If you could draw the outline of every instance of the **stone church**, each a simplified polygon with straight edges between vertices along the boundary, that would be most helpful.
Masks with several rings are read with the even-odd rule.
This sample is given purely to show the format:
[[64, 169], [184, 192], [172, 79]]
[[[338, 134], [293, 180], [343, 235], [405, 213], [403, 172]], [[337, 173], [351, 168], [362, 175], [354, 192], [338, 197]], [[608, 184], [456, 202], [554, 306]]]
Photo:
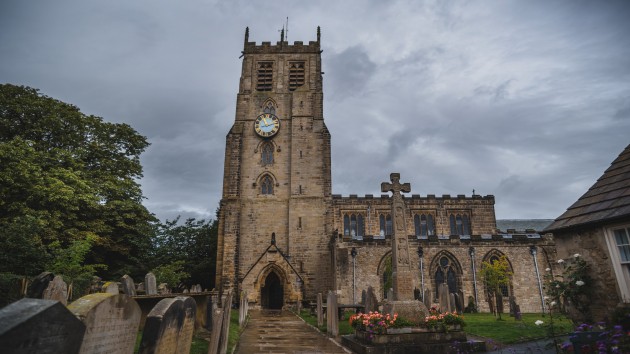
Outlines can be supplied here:
[[[362, 294], [370, 285], [382, 301], [391, 285], [392, 234], [391, 195], [332, 195], [331, 168], [331, 132], [327, 129], [323, 115], [323, 94], [320, 31], [318, 27], [315, 41], [288, 43], [282, 33], [280, 42], [249, 42], [249, 29], [245, 33], [241, 75], [234, 122], [226, 138], [223, 189], [220, 205], [216, 284], [221, 294], [231, 290], [238, 295], [246, 292], [250, 306], [275, 309], [293, 305], [298, 301], [314, 302], [318, 293], [337, 292], [342, 304], [360, 303]], [[438, 301], [438, 285], [446, 284], [460, 311], [472, 301], [481, 311], [490, 311], [485, 284], [477, 275], [482, 262], [506, 256], [513, 273], [510, 284], [502, 289], [503, 301], [497, 306], [507, 312], [510, 297], [518, 303], [522, 312], [542, 312], [543, 276], [555, 258], [555, 248], [551, 235], [542, 235], [533, 230], [498, 230], [492, 195], [481, 196], [474, 194], [467, 196], [403, 194], [409, 266], [413, 271], [412, 284], [415, 297], [430, 306]], [[375, 186], [389, 179], [389, 173], [373, 176]], [[418, 183], [419, 176], [399, 176], [403, 182]]]

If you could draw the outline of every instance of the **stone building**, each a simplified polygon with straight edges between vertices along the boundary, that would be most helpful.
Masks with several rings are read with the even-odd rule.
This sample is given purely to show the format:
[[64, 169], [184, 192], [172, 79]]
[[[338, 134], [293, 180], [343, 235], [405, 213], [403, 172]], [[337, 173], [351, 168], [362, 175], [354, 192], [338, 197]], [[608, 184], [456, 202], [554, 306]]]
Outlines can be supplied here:
[[557, 255], [559, 259], [571, 259], [576, 252], [591, 265], [594, 284], [588, 284], [593, 290], [592, 298], [597, 299], [591, 303], [591, 313], [600, 320], [616, 307], [630, 302], [630, 145], [628, 145], [592, 187], [551, 224], [544, 231], [552, 232], [557, 246]]
[[[341, 303], [359, 303], [363, 291], [372, 285], [381, 300], [386, 295], [391, 277], [391, 199], [389, 195], [341, 196], [332, 194], [331, 171], [331, 135], [324, 123], [320, 33], [318, 28], [316, 41], [287, 43], [282, 33], [280, 42], [249, 42], [249, 29], [245, 34], [242, 68], [234, 123], [226, 138], [223, 191], [219, 214], [219, 231], [216, 284], [220, 291], [247, 291], [249, 301], [254, 307], [278, 308], [300, 301], [314, 301], [317, 294], [333, 290], [339, 293]], [[507, 313], [508, 298], [513, 296], [523, 312], [541, 312], [540, 268], [545, 269], [555, 257], [554, 243], [549, 235], [542, 235], [533, 230], [498, 232], [494, 209], [494, 195], [481, 196], [474, 194], [470, 196], [404, 195], [406, 230], [410, 256], [408, 262], [414, 270], [413, 286], [416, 297], [430, 304], [436, 302], [438, 284], [446, 283], [461, 310], [471, 297], [482, 311], [489, 311], [484, 284], [476, 275], [481, 263], [506, 256], [514, 273], [510, 285], [502, 289], [504, 308]], [[374, 176], [375, 186], [389, 176]], [[414, 187], [414, 176], [401, 176]]]

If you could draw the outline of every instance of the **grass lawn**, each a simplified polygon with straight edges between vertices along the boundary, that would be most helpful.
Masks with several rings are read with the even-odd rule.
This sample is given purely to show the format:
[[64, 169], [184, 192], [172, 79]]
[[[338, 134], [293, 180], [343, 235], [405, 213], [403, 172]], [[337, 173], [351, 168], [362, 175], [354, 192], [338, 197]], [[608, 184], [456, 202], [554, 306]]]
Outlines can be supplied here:
[[[475, 314], [464, 314], [466, 325], [464, 328], [467, 333], [487, 338], [490, 338], [497, 342], [508, 344], [526, 341], [543, 338], [547, 336], [547, 326], [549, 323], [549, 316], [545, 314], [544, 318], [541, 314], [522, 314], [522, 321], [517, 321], [508, 314], [502, 314], [502, 320], [496, 320], [492, 314], [488, 313], [477, 313]], [[554, 315], [554, 326], [556, 335], [569, 333], [573, 331], [574, 327], [573, 323], [565, 317]], [[537, 320], [541, 320], [545, 323], [540, 326], [533, 324]]]
[[[543, 338], [548, 335], [546, 326], [549, 322], [549, 315], [543, 316], [540, 314], [522, 314], [522, 321], [517, 321], [508, 314], [502, 314], [502, 320], [496, 320], [493, 314], [488, 313], [464, 314], [466, 325], [464, 329], [466, 333], [491, 339], [498, 343], [509, 344]], [[574, 327], [572, 322], [568, 319], [564, 317], [554, 316], [554, 326], [556, 335], [569, 333], [573, 331]], [[326, 322], [320, 327], [317, 326], [317, 318], [307, 310], [301, 310], [300, 317], [313, 326], [324, 332], [326, 331]], [[354, 332], [353, 328], [349, 325], [348, 320], [350, 314], [346, 313], [343, 320], [339, 320], [339, 331], [340, 335], [350, 334]], [[533, 324], [537, 320], [542, 320], [545, 324], [539, 327]]]

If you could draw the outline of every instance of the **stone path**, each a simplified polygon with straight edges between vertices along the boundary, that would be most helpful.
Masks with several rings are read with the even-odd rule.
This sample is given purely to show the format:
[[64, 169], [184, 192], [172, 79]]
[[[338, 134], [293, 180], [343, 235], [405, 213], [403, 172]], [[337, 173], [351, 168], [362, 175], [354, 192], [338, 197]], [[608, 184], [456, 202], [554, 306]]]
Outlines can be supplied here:
[[303, 322], [299, 317], [287, 311], [277, 312], [272, 312], [256, 310], [250, 310], [250, 319], [244, 331], [241, 335], [235, 354], [277, 353], [296, 354], [345, 354], [350, 353], [312, 327]]

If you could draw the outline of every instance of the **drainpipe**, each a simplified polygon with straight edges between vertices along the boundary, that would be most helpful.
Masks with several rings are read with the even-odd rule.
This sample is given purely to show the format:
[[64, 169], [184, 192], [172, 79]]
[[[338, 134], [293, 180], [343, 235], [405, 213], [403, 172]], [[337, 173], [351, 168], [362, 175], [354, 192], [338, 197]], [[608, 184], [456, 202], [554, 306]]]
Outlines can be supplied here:
[[539, 290], [541, 302], [542, 313], [544, 314], [545, 312], [545, 308], [543, 292], [542, 287], [536, 255], [537, 255], [537, 250], [536, 246], [532, 245], [529, 249], [530, 253], [533, 257], [535, 268], [536, 274]]
[[351, 251], [351, 255], [353, 260], [353, 293], [352, 291], [353, 297], [353, 304], [356, 304], [356, 260], [357, 252], [355, 247], [353, 247]]
[[471, 258], [473, 277], [473, 283], [474, 293], [475, 303], [475, 307], [478, 311], [479, 307], [478, 306], [478, 295], [476, 281], [476, 273], [475, 260], [474, 255], [475, 257], [475, 251], [474, 247], [470, 247], [469, 250], [469, 254]]

